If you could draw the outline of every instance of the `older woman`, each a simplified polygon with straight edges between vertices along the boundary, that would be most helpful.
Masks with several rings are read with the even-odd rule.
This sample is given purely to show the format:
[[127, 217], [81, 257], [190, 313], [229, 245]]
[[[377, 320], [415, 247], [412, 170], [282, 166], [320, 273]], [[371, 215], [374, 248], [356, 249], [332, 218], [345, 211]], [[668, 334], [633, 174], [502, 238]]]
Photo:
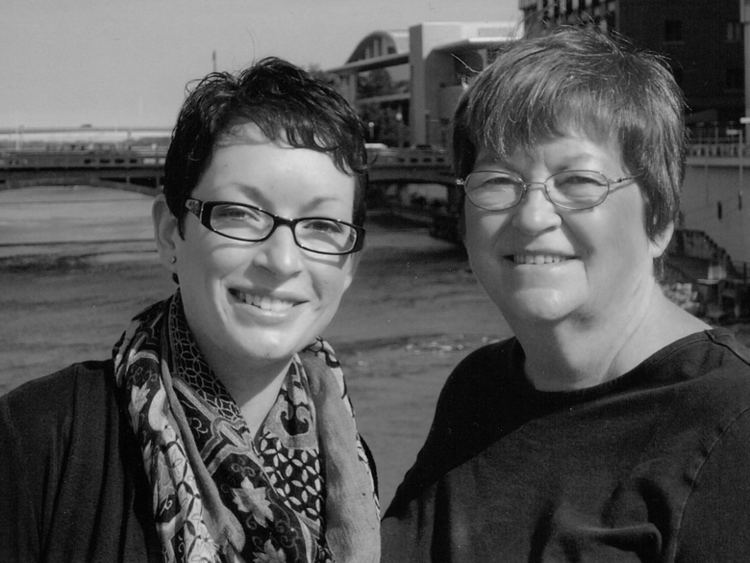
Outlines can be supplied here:
[[237, 75], [211, 73], [191, 91], [181, 110], [166, 160], [164, 194], [157, 197], [152, 211], [160, 258], [179, 285], [174, 295], [138, 314], [105, 361], [80, 363], [16, 389], [0, 401], [0, 561], [377, 561], [379, 553], [378, 510], [368, 455], [357, 433], [340, 367], [329, 345], [318, 337], [330, 321], [352, 279], [363, 242], [365, 151], [360, 121], [340, 96], [293, 65], [277, 59], [266, 59]]
[[454, 371], [443, 389], [428, 439], [388, 509], [383, 524], [385, 561], [738, 561], [750, 554], [750, 357], [729, 332], [710, 328], [666, 299], [653, 273], [672, 236], [684, 163], [683, 105], [678, 86], [658, 58], [595, 31], [562, 28], [539, 37], [511, 42], [466, 90], [455, 115], [455, 165], [465, 192], [465, 242], [473, 271], [512, 329], [515, 337], [474, 351]]

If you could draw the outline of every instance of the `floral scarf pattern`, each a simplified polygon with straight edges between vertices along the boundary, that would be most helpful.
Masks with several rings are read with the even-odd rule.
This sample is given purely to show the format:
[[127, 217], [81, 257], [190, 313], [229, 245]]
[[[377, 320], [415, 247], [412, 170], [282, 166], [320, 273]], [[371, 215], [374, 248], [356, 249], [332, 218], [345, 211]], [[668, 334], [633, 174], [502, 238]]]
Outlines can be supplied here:
[[[294, 357], [276, 400], [255, 436], [250, 432], [234, 400], [203, 359], [186, 323], [179, 291], [171, 298], [147, 309], [136, 317], [115, 348], [115, 372], [132, 425], [142, 449], [144, 466], [152, 489], [154, 515], [165, 561], [242, 561], [265, 562], [285, 561], [322, 562], [335, 560], [326, 537], [327, 496], [326, 491], [326, 470], [316, 422], [316, 411], [305, 366], [299, 356]], [[341, 397], [349, 414], [354, 418], [338, 364], [328, 344], [319, 339], [307, 353], [321, 358], [341, 383]], [[365, 469], [371, 488], [367, 501], [377, 515], [377, 500], [364, 446], [356, 435], [357, 470]]]

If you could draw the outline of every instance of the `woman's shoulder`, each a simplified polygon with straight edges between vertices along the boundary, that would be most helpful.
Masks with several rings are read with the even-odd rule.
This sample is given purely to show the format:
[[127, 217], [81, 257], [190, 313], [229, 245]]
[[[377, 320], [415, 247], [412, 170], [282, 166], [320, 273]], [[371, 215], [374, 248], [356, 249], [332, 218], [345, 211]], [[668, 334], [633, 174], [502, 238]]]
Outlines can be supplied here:
[[507, 388], [501, 381], [510, 376], [509, 372], [513, 370], [513, 360], [516, 349], [516, 339], [510, 339], [506, 341], [488, 344], [470, 353], [459, 363], [448, 378], [439, 396], [432, 424], [425, 447], [426, 451], [432, 448], [444, 453], [452, 448], [462, 452], [467, 449], [473, 449], [477, 440], [481, 442], [491, 439], [490, 432], [476, 432], [481, 428], [495, 428]]
[[513, 370], [514, 360], [522, 352], [515, 337], [504, 340], [493, 342], [480, 347], [466, 355], [456, 366], [448, 377], [440, 396], [451, 401], [455, 396], [467, 394], [472, 395], [479, 394], [491, 389], [497, 389], [499, 378]]
[[660, 350], [639, 366], [639, 371], [652, 377], [656, 376], [655, 383], [666, 384], [679, 384], [706, 385], [718, 391], [728, 384], [738, 388], [745, 387], [750, 393], [750, 349], [741, 342], [733, 331], [726, 328], [716, 328], [694, 333], [675, 341]]
[[75, 417], [81, 417], [91, 420], [101, 417], [112, 406], [115, 397], [114, 390], [113, 365], [111, 359], [101, 361], [90, 361], [73, 364], [57, 372], [31, 380], [15, 388], [0, 398], [0, 418], [6, 419], [9, 425], [25, 433], [37, 429], [63, 427]]
[[731, 413], [745, 411], [750, 408], [750, 349], [738, 340], [735, 333], [728, 329], [721, 328], [705, 331], [703, 344], [694, 344], [685, 354], [679, 364], [691, 379], [687, 382], [697, 389], [704, 409], [710, 409], [711, 404], [722, 417], [731, 416]]
[[50, 394], [67, 396], [84, 390], [82, 386], [91, 391], [97, 388], [104, 389], [113, 373], [113, 362], [109, 360], [92, 360], [72, 364], [56, 372], [29, 380], [10, 391], [0, 398], [0, 400], [14, 402], [30, 396], [40, 397]]
[[750, 349], [744, 344], [739, 341], [735, 332], [731, 330], [722, 328], [710, 330], [705, 332], [706, 337], [713, 345], [725, 350], [728, 353], [735, 357], [742, 363], [750, 368]]
[[414, 464], [407, 473], [386, 513], [386, 518], [397, 515], [410, 500], [420, 495], [423, 490], [452, 468], [464, 462], [496, 439], [493, 432], [499, 427], [496, 423], [503, 387], [498, 380], [512, 363], [513, 358], [519, 348], [514, 338], [499, 342], [489, 343], [469, 353], [455, 368], [447, 380], [441, 391], [430, 430]]

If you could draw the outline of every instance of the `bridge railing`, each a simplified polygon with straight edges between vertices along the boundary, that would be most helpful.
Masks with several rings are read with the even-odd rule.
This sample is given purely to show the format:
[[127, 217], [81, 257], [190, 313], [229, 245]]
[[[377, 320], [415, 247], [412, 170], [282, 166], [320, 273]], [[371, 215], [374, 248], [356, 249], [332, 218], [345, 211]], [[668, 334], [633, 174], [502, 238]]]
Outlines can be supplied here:
[[[69, 149], [54, 147], [18, 149], [0, 149], [0, 169], [15, 168], [36, 168], [43, 169], [54, 168], [85, 167], [92, 168], [114, 166], [121, 167], [126, 165], [150, 167], [163, 162], [167, 149], [165, 145], [136, 145], [131, 146], [103, 148]], [[383, 146], [367, 148], [371, 167], [451, 168], [450, 157], [447, 150], [434, 147], [416, 147], [394, 148]], [[741, 154], [750, 157], [750, 143], [740, 144], [737, 138], [720, 138], [714, 142], [694, 142], [688, 146], [688, 155], [702, 157], [736, 157]]]
[[31, 171], [38, 170], [98, 169], [117, 168], [152, 168], [164, 164], [165, 153], [163, 149], [150, 149], [142, 148], [138, 150], [100, 151], [35, 151], [31, 150], [7, 151], [0, 151], [0, 169], [7, 170]]
[[688, 147], [688, 156], [700, 157], [735, 158], [739, 156], [750, 156], [750, 142], [740, 142], [740, 136], [726, 137], [713, 140], [700, 140], [690, 143]]
[[[166, 153], [166, 147], [133, 147], [128, 149], [90, 150], [8, 150], [0, 151], [0, 169], [48, 169], [125, 167], [152, 166], [163, 163]], [[446, 151], [442, 149], [424, 148], [384, 148], [367, 148], [371, 167], [450, 168], [450, 162]]]
[[416, 148], [389, 148], [368, 148], [368, 157], [371, 167], [393, 166], [398, 167], [403, 166], [426, 167], [449, 167], [451, 164], [447, 151], [444, 149], [414, 147]]

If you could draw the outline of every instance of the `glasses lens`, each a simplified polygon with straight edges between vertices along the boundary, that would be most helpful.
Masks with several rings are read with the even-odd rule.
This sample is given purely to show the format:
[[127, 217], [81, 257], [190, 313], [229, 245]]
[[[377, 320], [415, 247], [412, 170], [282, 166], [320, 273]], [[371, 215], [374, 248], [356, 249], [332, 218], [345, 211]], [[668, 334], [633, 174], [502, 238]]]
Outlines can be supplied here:
[[473, 204], [483, 209], [490, 210], [502, 210], [512, 207], [518, 203], [523, 193], [523, 183], [518, 179], [503, 173], [491, 171], [477, 171], [468, 175], [465, 184], [466, 195]]
[[233, 238], [250, 241], [263, 239], [270, 231], [273, 225], [273, 218], [259, 209], [239, 204], [222, 203], [212, 207], [210, 219], [212, 229], [222, 234]]
[[608, 190], [608, 181], [606, 177], [596, 171], [589, 171], [569, 170], [552, 175], [547, 182], [549, 197], [555, 203], [567, 208], [578, 209], [592, 207], [602, 202], [606, 197]]
[[298, 243], [304, 248], [316, 252], [332, 254], [344, 254], [350, 252], [356, 245], [358, 234], [353, 226], [332, 219], [318, 218], [303, 219], [296, 224], [295, 233]]

